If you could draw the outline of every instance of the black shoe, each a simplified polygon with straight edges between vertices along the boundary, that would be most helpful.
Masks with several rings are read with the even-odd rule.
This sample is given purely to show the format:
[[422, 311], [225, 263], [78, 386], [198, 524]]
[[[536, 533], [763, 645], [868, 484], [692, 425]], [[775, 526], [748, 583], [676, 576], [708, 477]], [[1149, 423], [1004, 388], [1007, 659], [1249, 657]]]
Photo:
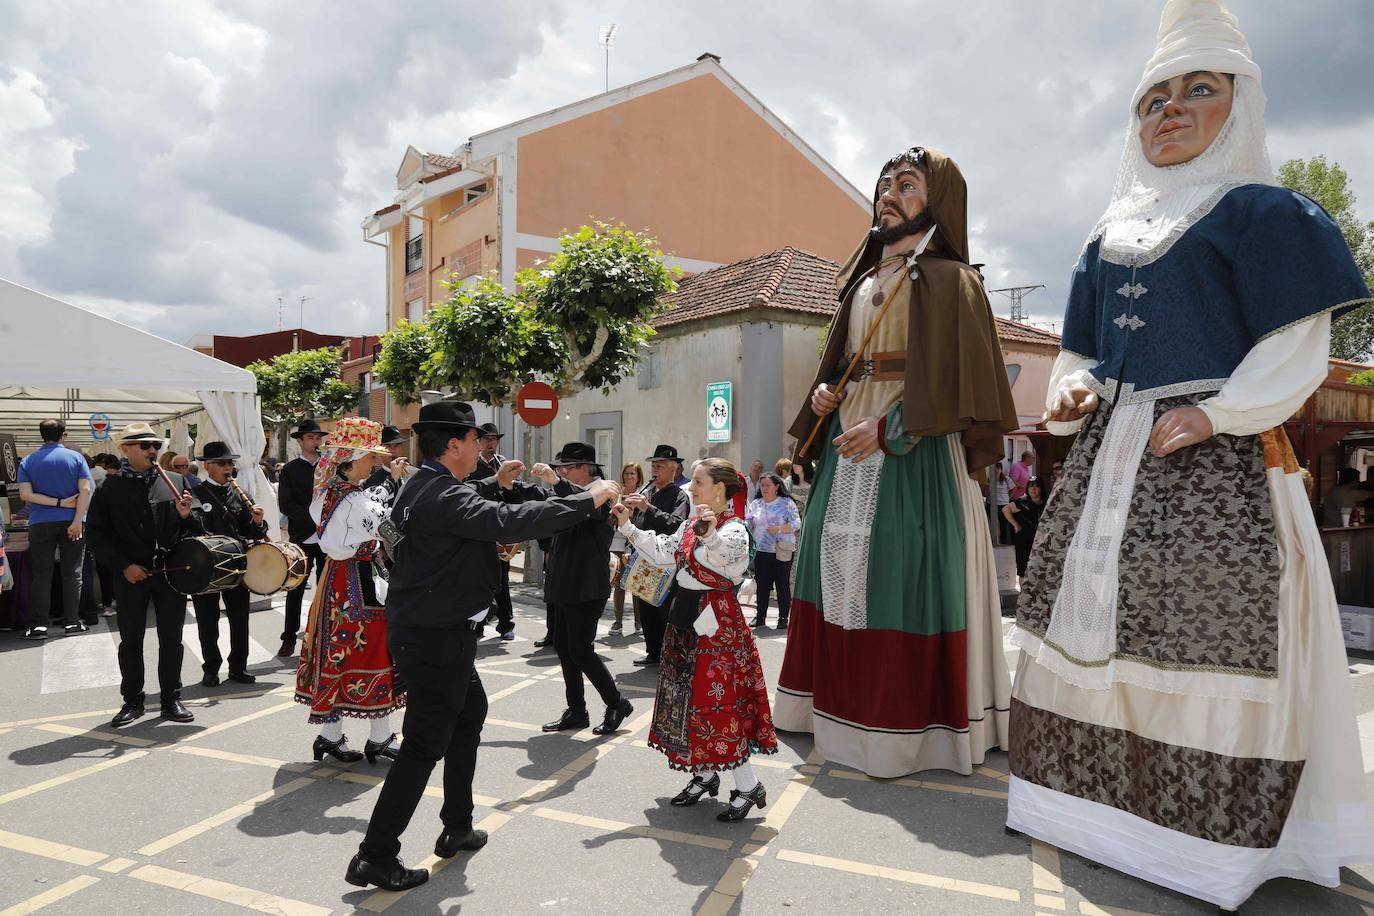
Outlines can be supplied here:
[[47, 626], [36, 626], [27, 628], [24, 633], [23, 639], [38, 640], [46, 639], [47, 635]]
[[125, 702], [111, 721], [112, 726], [118, 728], [126, 725], [145, 715], [145, 705], [141, 702]]
[[615, 707], [608, 707], [602, 723], [591, 730], [597, 735], [605, 735], [615, 733], [624, 721], [633, 711], [632, 704], [623, 696]]
[[660, 658], [647, 656], [635, 659], [632, 663], [633, 665], [643, 667], [652, 666], [660, 664]]
[[777, 629], [785, 631], [788, 629], [788, 618], [782, 616], [777, 622], [776, 627]]
[[756, 617], [751, 624], [752, 629], [766, 628], [766, 619], [761, 617]]
[[393, 733], [384, 741], [379, 743], [369, 740], [365, 742], [364, 754], [369, 764], [375, 764], [378, 757], [393, 761], [398, 758], [399, 750], [392, 744], [397, 736]]
[[444, 858], [451, 858], [460, 851], [480, 849], [488, 843], [488, 834], [485, 830], [470, 829], [465, 833], [459, 834], [446, 830], [437, 838], [434, 850], [435, 855]]
[[546, 637], [533, 643], [534, 647], [539, 648], [544, 648], [552, 644], [552, 638], [549, 636]]
[[588, 713], [584, 710], [578, 712], [568, 708], [558, 720], [544, 724], [541, 729], [545, 732], [552, 732], [585, 728], [590, 724]]
[[350, 884], [361, 887], [372, 885], [387, 891], [403, 891], [419, 886], [429, 879], [428, 869], [407, 869], [398, 859], [384, 865], [368, 862], [355, 855], [350, 862], [345, 875], [345, 880]]
[[[718, 814], [716, 820], [723, 822], [737, 822], [744, 819], [753, 806], [757, 805], [762, 811], [766, 806], [766, 791], [761, 780], [749, 793], [742, 793], [737, 790], [732, 790], [730, 794], [731, 805], [725, 811]], [[745, 798], [745, 805], [737, 807], [733, 804], [737, 798]]]
[[699, 775], [694, 776], [687, 786], [676, 796], [669, 801], [671, 805], [681, 807], [695, 805], [705, 795], [709, 793], [713, 798], [718, 795], [720, 787], [720, 778], [718, 773], [712, 773], [708, 780], [702, 780]]
[[513, 641], [515, 638], [515, 634], [513, 629], [499, 632], [500, 638], [504, 641]]
[[206, 687], [213, 687], [221, 685], [221, 680], [216, 673], [205, 673], [200, 683], [201, 686]]
[[336, 742], [329, 742], [321, 736], [316, 736], [312, 749], [314, 760], [320, 761], [326, 754], [343, 763], [352, 763], [364, 758], [363, 753], [346, 747], [346, 737], [342, 737]]
[[282, 643], [277, 653], [277, 657], [289, 657], [295, 655], [295, 643], [294, 639], [283, 639]]
[[181, 723], [188, 723], [194, 721], [194, 716], [182, 703], [179, 699], [173, 699], [170, 703], [166, 702], [162, 703], [161, 711], [162, 717], [171, 721]]
[[253, 684], [256, 680], [255, 676], [244, 671], [230, 671], [227, 676], [227, 679], [234, 682], [245, 684]]
[[65, 634], [70, 635], [88, 631], [88, 625], [84, 622], [78, 622], [78, 623], [64, 626], [64, 630]]

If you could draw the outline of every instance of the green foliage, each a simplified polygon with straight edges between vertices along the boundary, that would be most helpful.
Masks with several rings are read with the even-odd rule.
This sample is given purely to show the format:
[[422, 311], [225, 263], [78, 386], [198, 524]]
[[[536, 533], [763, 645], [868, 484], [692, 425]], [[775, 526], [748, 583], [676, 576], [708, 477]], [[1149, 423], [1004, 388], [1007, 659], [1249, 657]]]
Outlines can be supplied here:
[[[1356, 198], [1349, 186], [1349, 176], [1338, 163], [1329, 163], [1323, 154], [1309, 160], [1295, 159], [1286, 162], [1278, 169], [1278, 179], [1283, 186], [1304, 194], [1319, 203], [1339, 226], [1362, 274], [1369, 285], [1374, 285], [1374, 221], [1362, 222], [1355, 211]], [[1367, 358], [1374, 349], [1374, 306], [1366, 305], [1333, 323], [1331, 335], [1331, 356], [1341, 359], [1358, 360]]]
[[422, 388], [452, 389], [461, 397], [496, 405], [505, 403], [522, 382], [538, 376], [566, 395], [588, 386], [608, 391], [636, 370], [643, 345], [654, 335], [648, 322], [665, 308], [660, 300], [675, 289], [674, 272], [662, 263], [663, 254], [653, 240], [621, 227], [598, 223], [561, 238], [558, 253], [537, 268], [517, 273], [517, 292], [506, 291], [495, 278], [447, 285], [452, 295], [428, 313], [423, 324], [401, 323], [386, 336], [373, 373], [403, 403], [413, 402]]
[[1352, 375], [1348, 377], [1347, 382], [1349, 384], [1368, 387], [1374, 387], [1374, 369], [1370, 369]]
[[337, 348], [326, 347], [278, 355], [270, 361], [255, 361], [247, 367], [257, 378], [259, 396], [269, 425], [296, 422], [308, 415], [333, 417], [356, 405], [360, 392], [358, 388], [343, 381], [339, 378], [340, 353]]

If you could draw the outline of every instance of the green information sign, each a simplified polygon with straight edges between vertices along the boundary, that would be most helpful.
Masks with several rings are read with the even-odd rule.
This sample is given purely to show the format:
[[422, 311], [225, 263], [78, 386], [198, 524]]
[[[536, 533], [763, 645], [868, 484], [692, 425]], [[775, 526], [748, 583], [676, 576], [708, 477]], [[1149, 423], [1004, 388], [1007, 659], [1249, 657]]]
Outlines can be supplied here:
[[732, 417], [732, 391], [733, 383], [729, 381], [708, 383], [706, 391], [707, 413], [707, 443], [723, 443], [731, 441]]

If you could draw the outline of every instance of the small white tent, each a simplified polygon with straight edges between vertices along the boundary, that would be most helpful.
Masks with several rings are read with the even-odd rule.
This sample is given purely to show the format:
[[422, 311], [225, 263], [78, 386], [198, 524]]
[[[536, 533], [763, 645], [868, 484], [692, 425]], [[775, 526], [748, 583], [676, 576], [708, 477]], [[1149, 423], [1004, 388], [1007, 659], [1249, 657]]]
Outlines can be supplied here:
[[219, 438], [240, 456], [238, 481], [247, 494], [265, 510], [271, 531], [279, 514], [275, 495], [257, 462], [265, 443], [254, 375], [246, 370], [0, 278], [0, 433], [11, 433], [21, 447], [38, 445], [38, 424], [45, 418], [62, 418], [67, 425], [69, 444], [82, 450], [94, 443], [89, 417], [98, 413], [108, 416], [113, 432], [131, 422], [147, 421], [157, 429], [168, 427], [176, 416], [205, 409], [215, 434], [200, 433], [198, 445]]

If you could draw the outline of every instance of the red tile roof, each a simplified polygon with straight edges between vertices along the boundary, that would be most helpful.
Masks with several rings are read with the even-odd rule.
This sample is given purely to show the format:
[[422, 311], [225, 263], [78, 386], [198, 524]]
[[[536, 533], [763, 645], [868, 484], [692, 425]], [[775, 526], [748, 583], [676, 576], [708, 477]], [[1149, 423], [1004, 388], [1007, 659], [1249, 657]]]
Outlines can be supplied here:
[[[720, 267], [684, 279], [675, 293], [667, 299], [672, 308], [652, 323], [660, 328], [761, 307], [825, 316], [831, 316], [838, 307], [835, 287], [839, 266], [832, 261], [799, 249], [790, 247]], [[1059, 347], [1061, 336], [1032, 326], [996, 317], [1001, 340]]]
[[442, 170], [456, 169], [462, 167], [462, 160], [451, 156], [430, 153], [426, 153], [424, 157], [427, 164]]

